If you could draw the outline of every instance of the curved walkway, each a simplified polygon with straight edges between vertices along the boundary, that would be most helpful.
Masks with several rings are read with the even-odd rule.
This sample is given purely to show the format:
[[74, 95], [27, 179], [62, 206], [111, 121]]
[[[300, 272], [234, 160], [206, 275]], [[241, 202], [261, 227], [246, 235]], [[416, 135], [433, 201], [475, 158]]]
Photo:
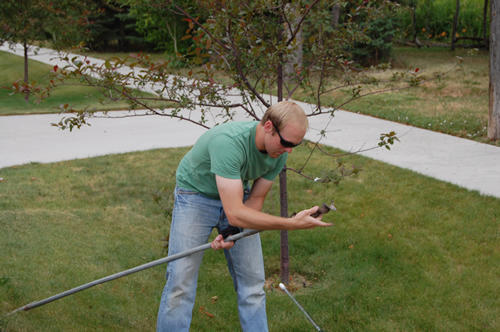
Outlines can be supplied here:
[[[472, 190], [476, 190], [483, 194], [500, 198], [500, 147], [480, 143], [418, 128], [414, 128], [397, 123], [348, 112], [338, 111], [328, 128], [327, 137], [320, 142], [347, 151], [355, 151], [377, 146], [380, 134], [395, 131], [401, 142], [391, 147], [391, 152], [381, 147], [360, 154]], [[59, 121], [62, 116], [55, 114], [47, 115], [9, 116], [0, 117], [0, 168], [34, 162], [52, 162], [158, 148], [178, 147], [192, 145], [205, 129], [192, 124], [165, 117], [152, 116], [116, 119], [95, 119], [91, 121], [92, 126], [71, 132], [58, 130], [50, 125]], [[306, 138], [315, 142], [319, 139], [318, 132], [323, 129], [329, 120], [327, 116], [310, 117], [310, 130]], [[43, 49], [36, 55], [30, 55], [31, 59], [54, 65], [53, 54], [50, 50]], [[12, 52], [4, 45], [0, 50]], [[304, 110], [311, 106], [302, 103]], [[23, 55], [19, 49], [15, 54]]]

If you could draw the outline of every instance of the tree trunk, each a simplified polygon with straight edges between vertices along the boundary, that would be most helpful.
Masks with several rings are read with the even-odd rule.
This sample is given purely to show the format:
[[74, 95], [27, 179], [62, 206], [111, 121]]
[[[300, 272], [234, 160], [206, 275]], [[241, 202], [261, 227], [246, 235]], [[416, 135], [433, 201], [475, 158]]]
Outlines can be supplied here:
[[494, 140], [500, 140], [500, 44], [499, 40], [500, 36], [500, 1], [490, 1], [490, 70], [489, 93], [489, 107], [488, 130], [488, 138]]
[[412, 22], [413, 42], [414, 41], [419, 48], [419, 43], [417, 43], [417, 32], [416, 15], [416, 3], [414, 3], [414, 5], [412, 8], [411, 14]]
[[[29, 45], [26, 44], [28, 43], [23, 43], [24, 51], [24, 81], [27, 85], [28, 83], [28, 53]], [[26, 92], [25, 95], [25, 102], [29, 102], [29, 92]]]
[[484, 4], [483, 17], [483, 36], [485, 48], [487, 50], [489, 50], [489, 41], [487, 37], [487, 20], [488, 4], [488, 0], [485, 0]]
[[[289, 55], [286, 58], [284, 66], [284, 73], [283, 77], [286, 83], [291, 81], [297, 77], [297, 71], [301, 69], [302, 65], [303, 57], [303, 40], [302, 29], [300, 29], [295, 36], [295, 43], [293, 43], [288, 47], [291, 51]], [[300, 17], [295, 14], [295, 8], [290, 4], [286, 4], [286, 10], [287, 16], [291, 19], [290, 22], [291, 26], [286, 28], [286, 32], [287, 40], [291, 38], [291, 32], [295, 30], [297, 26], [300, 22]]]
[[456, 0], [456, 9], [453, 23], [452, 27], [451, 38], [451, 51], [454, 51], [455, 49], [456, 37], [458, 21], [460, 6], [460, 0]]
[[340, 8], [341, 10], [340, 3], [339, 5], [338, 3], [334, 5], [332, 11], [332, 26], [335, 27], [339, 24], [340, 14]]
[[[281, 282], [287, 286], [290, 279], [290, 259], [288, 247], [288, 231], [281, 231]], [[280, 174], [280, 206], [281, 216], [284, 218], [288, 218], [288, 194], [286, 182], [286, 164]], [[278, 102], [283, 101], [283, 68], [281, 64], [278, 67]]]
[[[283, 230], [280, 232], [281, 244], [281, 258], [280, 262], [281, 274], [280, 279], [282, 284], [289, 285], [289, 250], [288, 231]], [[287, 178], [286, 169], [283, 169], [279, 175], [280, 185], [280, 209], [282, 217], [288, 217], [288, 211], [287, 188]]]
[[[289, 283], [289, 252], [288, 233], [285, 229], [280, 232], [281, 240], [281, 282], [287, 286]], [[285, 167], [281, 172], [279, 176], [280, 184], [280, 209], [282, 217], [287, 218], [288, 216], [287, 182], [286, 171], [286, 164]], [[283, 101], [283, 56], [281, 53], [279, 63], [277, 69], [277, 92], [278, 102]], [[283, 30], [280, 30], [278, 36], [278, 44], [281, 43], [283, 36]], [[284, 24], [280, 16], [280, 18], [280, 25]]]
[[425, 26], [426, 32], [425, 30], [426, 42], [426, 47], [429, 48], [429, 29], [428, 25], [429, 17], [429, 10], [430, 6], [429, 3], [425, 3], [427, 15], [425, 21]]

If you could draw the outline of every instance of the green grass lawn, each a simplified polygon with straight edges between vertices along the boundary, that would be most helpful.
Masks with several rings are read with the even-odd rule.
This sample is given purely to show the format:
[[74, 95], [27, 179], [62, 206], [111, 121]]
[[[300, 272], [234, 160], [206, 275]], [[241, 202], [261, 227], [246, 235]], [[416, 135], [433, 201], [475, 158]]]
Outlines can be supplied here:
[[[431, 130], [488, 143], [496, 144], [486, 139], [487, 132], [489, 101], [489, 53], [482, 51], [466, 60], [462, 64], [440, 79], [429, 82], [418, 88], [383, 94], [368, 96], [347, 104], [345, 108], [351, 111], [366, 114]], [[443, 48], [418, 49], [412, 48], [395, 48], [394, 53], [395, 60], [392, 72], [405, 72], [419, 68], [420, 72], [427, 78], [432, 78], [437, 72], [445, 72], [457, 64], [457, 56], [466, 57], [467, 50], [459, 49], [453, 52]], [[346, 90], [336, 95], [341, 98], [351, 91]]]
[[[36, 103], [36, 98], [32, 96], [29, 102], [26, 102], [23, 95], [18, 94], [14, 95], [10, 95], [11, 91], [7, 89], [0, 89], [0, 115], [42, 114], [45, 113], [60, 113], [59, 105], [69, 104], [74, 105], [75, 109], [82, 109], [87, 106], [91, 109], [95, 108], [102, 111], [109, 110], [119, 110], [128, 109], [128, 105], [124, 102], [112, 102], [100, 103], [102, 95], [93, 88], [69, 86], [63, 86], [58, 88], [51, 94], [50, 98], [46, 99], [40, 103]], [[24, 61], [23, 57], [0, 51], [0, 87], [11, 87], [13, 83], [19, 80], [23, 81], [24, 73]], [[29, 63], [29, 82], [37, 81], [37, 85], [44, 85], [48, 84], [48, 77], [53, 67], [39, 62], [30, 60]]]
[[[325, 216], [325, 220], [336, 224], [329, 228], [289, 232], [293, 294], [324, 331], [500, 331], [500, 241], [500, 200], [360, 156], [354, 156], [348, 161], [363, 166], [363, 172], [342, 182], [338, 187], [310, 181], [289, 172], [289, 207], [291, 212], [334, 199], [338, 210]], [[40, 300], [96, 279], [163, 257], [161, 240], [169, 231], [169, 216], [152, 198], [159, 195], [162, 206], [169, 208], [175, 179], [173, 173], [188, 148], [154, 150], [48, 164], [31, 164], [0, 169], [0, 245], [2, 252], [0, 275], [0, 317], [35, 300]], [[46, 305], [0, 319], [0, 331], [152, 331], [155, 327], [157, 309], [164, 284], [165, 266], [160, 266], [95, 287]], [[205, 256], [200, 276], [192, 326], [192, 331], [239, 331], [235, 294], [222, 252], [208, 250]], [[278, 289], [280, 236], [276, 230], [261, 233], [266, 265], [268, 318], [271, 331], [313, 331], [312, 326], [287, 295]], [[312, 176], [320, 176], [322, 171], [334, 167], [334, 159], [316, 154], [305, 171]], [[279, 194], [276, 184], [265, 205], [265, 212], [279, 214]], [[301, 146], [291, 156], [288, 166], [296, 168], [307, 155], [308, 147]]]
[[[289, 172], [289, 204], [291, 212], [334, 199], [338, 210], [324, 217], [335, 224], [332, 228], [290, 232], [292, 293], [324, 331], [500, 331], [500, 240], [500, 200], [360, 156], [351, 156], [348, 161], [363, 166], [363, 172], [335, 186], [318, 184]], [[0, 247], [3, 253], [0, 268], [0, 317], [35, 300], [40, 300], [96, 279], [163, 257], [162, 240], [168, 233], [175, 168], [187, 149], [157, 150], [47, 164], [31, 164], [0, 169]], [[33, 310], [0, 319], [0, 331], [154, 331], [159, 302], [164, 283], [165, 265], [98, 286]], [[372, 97], [347, 105], [349, 110], [486, 142], [484, 128], [487, 115], [487, 54], [480, 53], [441, 81], [416, 89]], [[192, 331], [238, 331], [239, 325], [235, 296], [222, 252], [206, 251], [200, 278], [192, 325]], [[287, 295], [276, 288], [279, 278], [279, 232], [262, 232], [268, 284], [268, 317], [271, 331], [306, 331], [314, 329]], [[8, 96], [9, 90], [0, 89], [0, 115], [57, 112], [56, 106], [66, 103], [110, 109], [125, 108], [125, 105], [101, 105], [88, 95], [91, 90], [65, 88], [41, 104], [25, 103], [22, 96]], [[395, 72], [418, 67], [429, 74], [450, 67], [459, 53], [433, 49], [419, 49], [396, 48]], [[0, 87], [22, 78], [23, 58], [0, 52]], [[321, 177], [323, 170], [335, 167], [331, 158], [316, 156], [311, 159], [307, 173]], [[42, 81], [52, 68], [30, 60], [30, 80]], [[279, 214], [279, 192], [275, 185], [265, 207], [266, 213]], [[291, 156], [289, 167], [295, 167], [307, 156], [307, 147], [299, 147]], [[162, 197], [161, 204], [167, 211], [154, 202], [156, 196]]]

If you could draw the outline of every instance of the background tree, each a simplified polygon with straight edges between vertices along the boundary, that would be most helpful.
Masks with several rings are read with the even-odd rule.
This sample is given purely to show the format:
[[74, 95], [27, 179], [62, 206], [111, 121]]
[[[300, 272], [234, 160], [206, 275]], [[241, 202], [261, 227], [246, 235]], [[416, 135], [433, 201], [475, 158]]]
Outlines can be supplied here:
[[333, 5], [332, 12], [332, 26], [336, 26], [339, 24], [340, 14], [341, 7], [339, 3], [337, 3]]
[[[181, 16], [172, 12], [173, 4], [164, 4], [164, 1], [158, 0], [156, 1], [147, 1], [136, 3], [131, 7], [130, 14], [136, 21], [137, 31], [143, 35], [147, 41], [155, 45], [156, 50], [160, 50], [170, 54], [186, 53], [188, 48], [191, 44], [189, 40], [183, 38], [188, 27], [188, 22], [184, 20]], [[192, 1], [176, 1], [177, 4], [183, 7], [191, 7]]]
[[484, 1], [483, 20], [483, 37], [485, 48], [485, 49], [489, 50], [489, 41], [487, 37], [487, 26], [488, 14], [487, 16], [488, 10], [488, 0], [486, 0]]
[[422, 46], [420, 45], [419, 44], [417, 34], [417, 22], [416, 13], [418, 1], [416, 0], [410, 0], [411, 14], [411, 19], [412, 25], [411, 23], [412, 31], [412, 39], [418, 47]]
[[[86, 27], [88, 23], [87, 17], [90, 12], [91, 8], [83, 2], [72, 0], [49, 1], [47, 0], [4, 0], [2, 3], [2, 9], [0, 12], [0, 42], [19, 43], [23, 45], [24, 51], [25, 66], [24, 75], [24, 82], [28, 84], [28, 53], [31, 47], [37, 42], [41, 45], [45, 42], [50, 42], [51, 46], [57, 49], [65, 46], [69, 46], [84, 40], [86, 32]], [[25, 95], [25, 100], [29, 101], [29, 92], [27, 89]]]
[[[487, 4], [488, 0], [462, 0], [459, 6], [460, 17], [456, 23], [455, 20], [457, 9], [457, 0], [397, 0], [402, 4], [416, 9], [412, 12], [408, 11], [399, 16], [401, 23], [397, 25], [400, 33], [398, 37], [410, 41], [412, 45], [420, 46], [424, 44], [419, 41], [427, 40], [427, 46], [448, 46], [453, 42], [455, 47], [466, 47], [487, 48], [487, 44], [484, 37], [488, 35], [489, 26], [487, 23], [488, 18], [487, 11], [488, 7]], [[462, 41], [472, 42], [474, 44], [469, 45], [465, 45]]]
[[[303, 36], [302, 27], [296, 30], [296, 26], [300, 24], [301, 16], [296, 15], [292, 12], [299, 9], [291, 4], [287, 4], [285, 10], [289, 11], [288, 15], [291, 17], [295, 17], [295, 20], [291, 22], [286, 22], [284, 26], [285, 27], [284, 31], [286, 32], [286, 38], [291, 38], [295, 40], [290, 47], [294, 50], [291, 52], [288, 60], [285, 64], [284, 69], [284, 80], [289, 83], [296, 76], [295, 74], [298, 69], [302, 67], [303, 63]], [[297, 31], [296, 32], [295, 36], [291, 36], [293, 31]]]
[[456, 8], [452, 26], [451, 39], [451, 50], [454, 51], [455, 49], [455, 45], [457, 38], [457, 29], [459, 16], [460, 10], [460, 0], [456, 0]]
[[373, 20], [361, 25], [366, 31], [367, 40], [363, 41], [357, 42], [349, 50], [352, 58], [355, 62], [363, 67], [375, 66], [379, 64], [388, 62], [392, 57], [392, 43], [397, 27], [397, 17], [392, 15], [388, 15], [382, 18]]
[[491, 23], [490, 36], [490, 83], [489, 96], [490, 100], [489, 107], [488, 130], [488, 138], [496, 140], [500, 139], [500, 45], [499, 41], [500, 35], [500, 5], [498, 1], [491, 1], [490, 6]]
[[90, 23], [88, 27], [89, 33], [86, 40], [89, 49], [93, 51], [104, 51], [108, 52], [113, 51], [125, 52], [136, 51], [151, 51], [155, 48], [154, 44], [149, 43], [137, 30], [137, 23], [135, 17], [131, 15], [129, 6], [124, 6], [120, 3], [116, 1], [100, 0], [91, 0], [95, 9], [89, 19]]

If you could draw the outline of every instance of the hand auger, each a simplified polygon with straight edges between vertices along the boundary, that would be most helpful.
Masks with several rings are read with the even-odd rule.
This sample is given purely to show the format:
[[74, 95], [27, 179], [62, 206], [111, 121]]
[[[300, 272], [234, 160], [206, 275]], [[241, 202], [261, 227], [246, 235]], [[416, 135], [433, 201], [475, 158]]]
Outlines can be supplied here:
[[[84, 290], [134, 273], [176, 260], [189, 255], [211, 248], [211, 243], [208, 243], [183, 252], [162, 258], [136, 267], [96, 280], [69, 290], [42, 300], [33, 302], [17, 309], [3, 316], [2, 318], [20, 311], [27, 311], [43, 305], [57, 300]], [[226, 242], [234, 242], [238, 240], [261, 232], [260, 230], [246, 229], [243, 230], [237, 227], [230, 226], [221, 232]], [[333, 200], [330, 206], [325, 204], [316, 212], [310, 216], [317, 217], [321, 214], [327, 213], [331, 210], [335, 211], [336, 209], [333, 205]]]
[[[325, 214], [329, 212], [330, 211], [335, 211], [337, 210], [334, 204], [333, 200], [332, 200], [330, 205], [326, 205], [324, 202], [322, 205], [315, 213], [311, 214], [312, 217], [315, 218], [321, 215], [321, 214]], [[288, 217], [292, 218], [298, 213], [293, 213]]]

